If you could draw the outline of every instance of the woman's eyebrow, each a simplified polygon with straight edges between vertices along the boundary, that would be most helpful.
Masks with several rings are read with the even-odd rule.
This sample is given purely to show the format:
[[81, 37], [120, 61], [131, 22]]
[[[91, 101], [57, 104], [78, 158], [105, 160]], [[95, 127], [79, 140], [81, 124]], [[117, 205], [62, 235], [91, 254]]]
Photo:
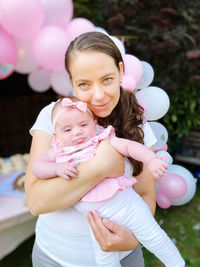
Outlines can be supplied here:
[[76, 83], [80, 83], [80, 82], [84, 83], [85, 81], [85, 83], [90, 81], [89, 80], [83, 79], [79, 79], [74, 82]]
[[102, 76], [100, 79], [103, 79], [109, 76], [113, 76], [115, 73], [113, 71], [112, 73], [108, 73]]

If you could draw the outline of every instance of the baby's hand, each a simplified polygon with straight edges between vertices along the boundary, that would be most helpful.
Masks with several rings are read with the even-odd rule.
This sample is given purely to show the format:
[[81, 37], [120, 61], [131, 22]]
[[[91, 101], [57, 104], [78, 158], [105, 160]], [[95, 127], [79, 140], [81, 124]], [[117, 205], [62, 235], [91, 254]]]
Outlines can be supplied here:
[[162, 177], [166, 172], [168, 168], [168, 165], [162, 160], [157, 157], [152, 158], [148, 163], [147, 166], [149, 170], [156, 179], [158, 179], [162, 178]]
[[56, 175], [59, 175], [57, 176], [62, 177], [66, 179], [77, 178], [78, 172], [76, 165], [73, 164], [68, 162], [63, 162], [59, 163], [56, 163]]

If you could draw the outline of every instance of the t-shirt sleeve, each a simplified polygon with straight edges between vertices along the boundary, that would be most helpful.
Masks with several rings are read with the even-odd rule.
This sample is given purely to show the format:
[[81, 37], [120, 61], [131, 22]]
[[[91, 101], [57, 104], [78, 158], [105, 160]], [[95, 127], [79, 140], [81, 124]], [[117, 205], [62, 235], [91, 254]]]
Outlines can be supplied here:
[[53, 135], [53, 130], [54, 132], [53, 126], [51, 120], [51, 114], [53, 107], [54, 106], [56, 102], [52, 102], [52, 103], [44, 107], [40, 112], [34, 124], [29, 131], [32, 136], [34, 130], [39, 130], [49, 134], [52, 135]]
[[142, 127], [144, 134], [144, 142], [145, 146], [150, 147], [154, 145], [157, 141], [157, 140], [154, 134], [152, 129], [151, 128], [150, 124], [146, 121], [145, 123], [144, 121], [143, 128]]

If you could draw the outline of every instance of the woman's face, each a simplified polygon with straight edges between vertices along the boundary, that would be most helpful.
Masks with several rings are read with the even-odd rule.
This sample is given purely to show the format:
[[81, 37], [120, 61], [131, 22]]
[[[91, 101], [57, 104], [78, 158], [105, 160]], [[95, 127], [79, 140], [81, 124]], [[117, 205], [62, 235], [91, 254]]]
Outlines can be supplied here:
[[76, 95], [79, 100], [86, 102], [90, 110], [98, 117], [105, 117], [109, 116], [117, 104], [119, 99], [120, 93], [120, 82], [122, 78], [123, 74], [123, 63], [120, 61], [118, 69], [115, 63], [114, 59], [110, 56], [104, 53], [98, 52], [77, 52], [71, 57], [70, 68], [72, 83], [73, 87]]

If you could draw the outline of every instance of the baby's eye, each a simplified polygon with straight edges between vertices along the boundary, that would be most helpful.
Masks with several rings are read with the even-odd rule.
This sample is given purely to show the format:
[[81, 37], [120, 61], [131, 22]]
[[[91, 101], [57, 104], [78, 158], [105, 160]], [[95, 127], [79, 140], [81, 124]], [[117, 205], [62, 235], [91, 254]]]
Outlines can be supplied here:
[[87, 123], [82, 123], [81, 125], [82, 127], [87, 126]]
[[67, 132], [70, 132], [72, 130], [68, 128], [63, 131]]

